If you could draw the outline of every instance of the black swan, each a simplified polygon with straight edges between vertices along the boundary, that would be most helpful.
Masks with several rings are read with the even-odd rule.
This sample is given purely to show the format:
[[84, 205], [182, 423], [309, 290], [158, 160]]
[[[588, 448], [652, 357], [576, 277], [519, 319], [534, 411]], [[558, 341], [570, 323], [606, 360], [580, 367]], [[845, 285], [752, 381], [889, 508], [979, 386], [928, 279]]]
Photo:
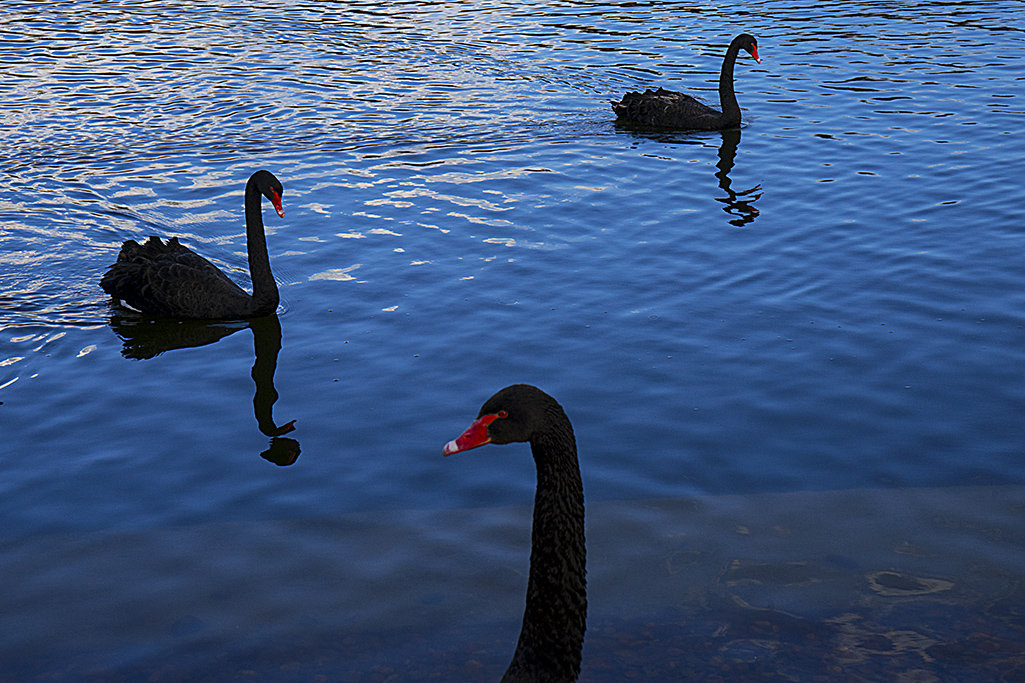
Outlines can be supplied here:
[[719, 90], [721, 112], [700, 102], [689, 95], [663, 89], [627, 93], [620, 102], [613, 102], [612, 106], [619, 122], [643, 126], [697, 130], [718, 130], [740, 126], [741, 111], [736, 99], [733, 82], [734, 65], [739, 51], [742, 47], [760, 64], [756, 39], [748, 34], [740, 34], [733, 39], [727, 49], [720, 73]]
[[573, 682], [579, 677], [582, 645], [586, 626], [586, 562], [583, 489], [572, 427], [562, 407], [551, 397], [536, 387], [520, 384], [502, 389], [483, 404], [477, 418], [463, 434], [444, 446], [443, 453], [449, 455], [489, 443], [500, 444], [529, 441], [537, 472], [537, 481], [533, 517], [529, 576], [522, 627], [514, 655], [502, 679], [504, 683], [524, 681]]
[[111, 266], [99, 284], [111, 296], [142, 312], [159, 317], [198, 319], [242, 319], [264, 316], [275, 312], [279, 302], [279, 294], [270, 268], [261, 210], [261, 194], [269, 199], [280, 217], [284, 215], [281, 202], [283, 187], [274, 175], [265, 170], [259, 170], [250, 177], [245, 190], [245, 212], [248, 256], [253, 292], [250, 296], [209, 261], [182, 245], [175, 236], [164, 243], [155, 235], [141, 245], [132, 239], [124, 242], [115, 264]]

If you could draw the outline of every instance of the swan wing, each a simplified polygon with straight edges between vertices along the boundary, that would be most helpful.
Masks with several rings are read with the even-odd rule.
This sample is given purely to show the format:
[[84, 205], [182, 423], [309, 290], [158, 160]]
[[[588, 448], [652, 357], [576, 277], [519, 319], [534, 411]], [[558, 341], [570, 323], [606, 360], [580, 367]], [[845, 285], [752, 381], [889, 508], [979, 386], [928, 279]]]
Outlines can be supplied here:
[[713, 129], [721, 127], [721, 113], [689, 95], [660, 88], [656, 90], [649, 89], [643, 92], [631, 92], [626, 94], [620, 102], [613, 103], [613, 109], [620, 121], [645, 126], [687, 129]]
[[233, 318], [250, 303], [251, 297], [211, 262], [179, 243], [177, 238], [171, 238], [165, 243], [155, 236], [141, 244], [131, 240], [124, 243], [116, 262], [101, 279], [101, 287], [109, 294], [135, 309], [158, 316], [189, 318]]

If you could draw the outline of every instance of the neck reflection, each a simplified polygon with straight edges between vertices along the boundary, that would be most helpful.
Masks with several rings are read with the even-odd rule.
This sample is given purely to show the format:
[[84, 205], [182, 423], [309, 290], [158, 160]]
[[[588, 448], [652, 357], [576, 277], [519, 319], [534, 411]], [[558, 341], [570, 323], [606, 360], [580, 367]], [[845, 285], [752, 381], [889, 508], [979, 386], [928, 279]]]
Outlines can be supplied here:
[[127, 358], [139, 360], [151, 359], [167, 351], [208, 345], [247, 327], [253, 331], [255, 359], [251, 374], [255, 387], [253, 402], [254, 413], [260, 432], [270, 438], [269, 447], [259, 454], [266, 460], [280, 466], [287, 466], [295, 463], [301, 453], [298, 440], [281, 436], [294, 430], [295, 419], [278, 426], [273, 419], [273, 406], [279, 396], [273, 384], [278, 354], [281, 348], [282, 330], [277, 314], [238, 323], [216, 323], [150, 318], [137, 314], [115, 311], [108, 322], [123, 344], [122, 355]]
[[726, 192], [726, 197], [716, 197], [716, 201], [724, 204], [723, 211], [734, 217], [728, 223], [737, 227], [742, 227], [754, 221], [760, 213], [754, 204], [762, 195], [762, 189], [760, 184], [739, 192], [732, 189], [729, 174], [734, 165], [737, 148], [740, 142], [741, 130], [737, 128], [722, 131], [722, 141], [718, 153], [717, 171], [715, 175], [719, 181], [719, 187]]
[[281, 435], [294, 431], [294, 419], [278, 427], [273, 418], [273, 406], [279, 397], [273, 382], [279, 352], [281, 347], [281, 325], [276, 314], [249, 321], [253, 332], [255, 361], [251, 372], [256, 388], [253, 400], [254, 412], [261, 433], [271, 438], [269, 448], [261, 453], [261, 457], [280, 466], [287, 466], [295, 463], [300, 453], [299, 443], [295, 439], [283, 437]]

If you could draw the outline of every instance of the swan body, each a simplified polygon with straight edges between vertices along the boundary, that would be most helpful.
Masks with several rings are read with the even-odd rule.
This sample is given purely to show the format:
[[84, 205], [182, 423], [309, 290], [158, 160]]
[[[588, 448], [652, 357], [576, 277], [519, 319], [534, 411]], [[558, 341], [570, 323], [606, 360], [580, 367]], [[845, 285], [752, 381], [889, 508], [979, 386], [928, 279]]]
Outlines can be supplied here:
[[154, 316], [190, 319], [242, 319], [264, 316], [275, 312], [279, 302], [279, 294], [270, 268], [261, 210], [261, 195], [269, 198], [279, 215], [283, 216], [281, 201], [283, 190], [280, 181], [269, 172], [262, 169], [251, 176], [245, 188], [245, 208], [248, 258], [253, 289], [252, 296], [244, 291], [211, 262], [184, 246], [174, 236], [165, 242], [154, 235], [141, 245], [133, 239], [124, 242], [116, 261], [102, 277], [100, 285], [108, 294], [135, 309]]
[[756, 39], [748, 34], [740, 34], [733, 39], [727, 49], [720, 73], [719, 90], [721, 112], [686, 94], [663, 89], [627, 93], [620, 102], [613, 102], [612, 106], [619, 122], [642, 126], [695, 130], [718, 130], [737, 127], [741, 121], [741, 113], [734, 90], [733, 72], [736, 59], [740, 49], [746, 50], [760, 64]]
[[495, 394], [481, 408], [478, 417], [461, 436], [445, 445], [443, 453], [447, 455], [490, 443], [499, 444], [529, 440], [537, 471], [537, 481], [533, 517], [529, 576], [521, 631], [513, 657], [502, 679], [503, 683], [537, 682], [564, 683], [576, 681], [580, 672], [582, 645], [586, 628], [586, 554], [584, 528], [584, 498], [573, 429], [563, 409], [553, 398], [534, 386], [520, 384], [508, 387]]

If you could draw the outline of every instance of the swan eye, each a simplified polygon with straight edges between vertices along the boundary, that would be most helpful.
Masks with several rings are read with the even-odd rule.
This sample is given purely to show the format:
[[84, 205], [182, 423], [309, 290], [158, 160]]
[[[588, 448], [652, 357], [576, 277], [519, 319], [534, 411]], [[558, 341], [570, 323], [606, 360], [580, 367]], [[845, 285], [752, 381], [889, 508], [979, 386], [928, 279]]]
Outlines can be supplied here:
[[508, 417], [508, 413], [504, 410], [500, 410], [499, 412], [498, 410], [497, 417], [500, 418], [504, 418]]

